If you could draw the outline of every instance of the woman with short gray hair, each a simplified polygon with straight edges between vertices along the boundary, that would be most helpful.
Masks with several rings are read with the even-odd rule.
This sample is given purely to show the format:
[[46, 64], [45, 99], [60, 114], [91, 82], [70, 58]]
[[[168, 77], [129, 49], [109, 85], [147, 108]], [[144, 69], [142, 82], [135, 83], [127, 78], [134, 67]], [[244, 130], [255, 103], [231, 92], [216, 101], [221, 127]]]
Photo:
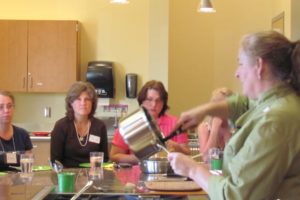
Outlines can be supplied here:
[[[196, 126], [207, 115], [233, 119], [235, 123], [236, 130], [224, 149], [222, 176], [213, 175], [203, 164], [199, 164], [184, 155], [177, 153], [170, 153], [168, 157], [174, 171], [178, 174], [190, 177], [198, 183], [209, 195], [210, 199], [248, 199], [299, 199], [300, 193], [300, 132], [300, 99], [299, 95], [300, 85], [300, 41], [292, 42], [279, 33], [271, 31], [250, 34], [243, 37], [240, 48], [238, 59], [239, 65], [236, 72], [236, 76], [241, 82], [244, 96], [238, 95], [231, 96], [225, 100], [216, 102], [210, 102], [183, 113], [177, 123], [186, 129]], [[256, 101], [253, 106], [248, 103], [250, 99]]]

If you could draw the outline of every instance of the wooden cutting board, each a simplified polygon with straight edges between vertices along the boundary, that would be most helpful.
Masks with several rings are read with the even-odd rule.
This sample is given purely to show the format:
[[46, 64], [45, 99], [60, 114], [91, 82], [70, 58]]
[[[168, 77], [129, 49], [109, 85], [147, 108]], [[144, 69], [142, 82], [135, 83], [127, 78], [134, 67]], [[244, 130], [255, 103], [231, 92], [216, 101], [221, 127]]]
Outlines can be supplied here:
[[146, 187], [151, 190], [170, 191], [185, 191], [202, 190], [200, 189], [202, 188], [193, 181], [146, 181], [145, 184]]

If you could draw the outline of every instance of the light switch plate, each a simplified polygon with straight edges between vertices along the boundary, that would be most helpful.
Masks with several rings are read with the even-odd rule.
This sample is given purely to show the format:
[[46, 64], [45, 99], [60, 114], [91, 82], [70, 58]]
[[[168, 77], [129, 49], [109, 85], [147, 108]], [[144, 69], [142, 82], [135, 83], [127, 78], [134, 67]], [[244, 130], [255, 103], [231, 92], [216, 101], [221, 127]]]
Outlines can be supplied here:
[[51, 116], [51, 107], [44, 107], [44, 117], [46, 118], [50, 118]]

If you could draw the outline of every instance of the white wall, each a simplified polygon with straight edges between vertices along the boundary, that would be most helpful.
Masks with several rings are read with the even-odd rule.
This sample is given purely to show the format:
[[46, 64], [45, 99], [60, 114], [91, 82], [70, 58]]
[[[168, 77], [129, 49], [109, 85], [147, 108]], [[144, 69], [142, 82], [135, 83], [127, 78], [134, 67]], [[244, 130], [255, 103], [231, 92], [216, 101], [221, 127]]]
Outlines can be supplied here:
[[178, 115], [183, 111], [192, 107], [208, 101], [213, 90], [218, 87], [225, 86], [236, 91], [240, 91], [240, 84], [234, 76], [237, 65], [237, 56], [238, 46], [241, 36], [249, 32], [265, 30], [271, 29], [272, 9], [273, 0], [259, 0], [243, 1], [237, 0], [213, 1], [215, 7], [218, 12], [209, 14], [196, 12], [196, 10], [199, 0], [190, 0], [186, 1], [176, 0], [170, 2], [170, 24], [169, 75], [169, 88], [171, 113]]
[[168, 42], [169, 35], [169, 0], [150, 0], [150, 11], [149, 24], [150, 30], [149, 28], [150, 33], [149, 46], [149, 69], [148, 80], [154, 79], [161, 80], [164, 84], [167, 89], [168, 87], [168, 55], [169, 41]]
[[300, 1], [298, 0], [291, 0], [292, 4], [291, 2], [291, 39], [295, 41], [300, 39], [300, 25], [299, 21], [300, 17]]

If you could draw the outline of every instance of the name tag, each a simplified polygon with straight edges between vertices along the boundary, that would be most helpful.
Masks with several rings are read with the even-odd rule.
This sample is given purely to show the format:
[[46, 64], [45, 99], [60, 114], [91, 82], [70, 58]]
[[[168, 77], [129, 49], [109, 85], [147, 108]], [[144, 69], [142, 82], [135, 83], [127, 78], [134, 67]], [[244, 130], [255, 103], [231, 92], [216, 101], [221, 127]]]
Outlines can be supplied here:
[[95, 143], [98, 144], [100, 143], [100, 139], [102, 139], [98, 136], [94, 135], [90, 135], [89, 138], [89, 142]]
[[16, 152], [7, 152], [6, 155], [6, 163], [9, 164], [16, 164], [17, 162], [17, 156]]

